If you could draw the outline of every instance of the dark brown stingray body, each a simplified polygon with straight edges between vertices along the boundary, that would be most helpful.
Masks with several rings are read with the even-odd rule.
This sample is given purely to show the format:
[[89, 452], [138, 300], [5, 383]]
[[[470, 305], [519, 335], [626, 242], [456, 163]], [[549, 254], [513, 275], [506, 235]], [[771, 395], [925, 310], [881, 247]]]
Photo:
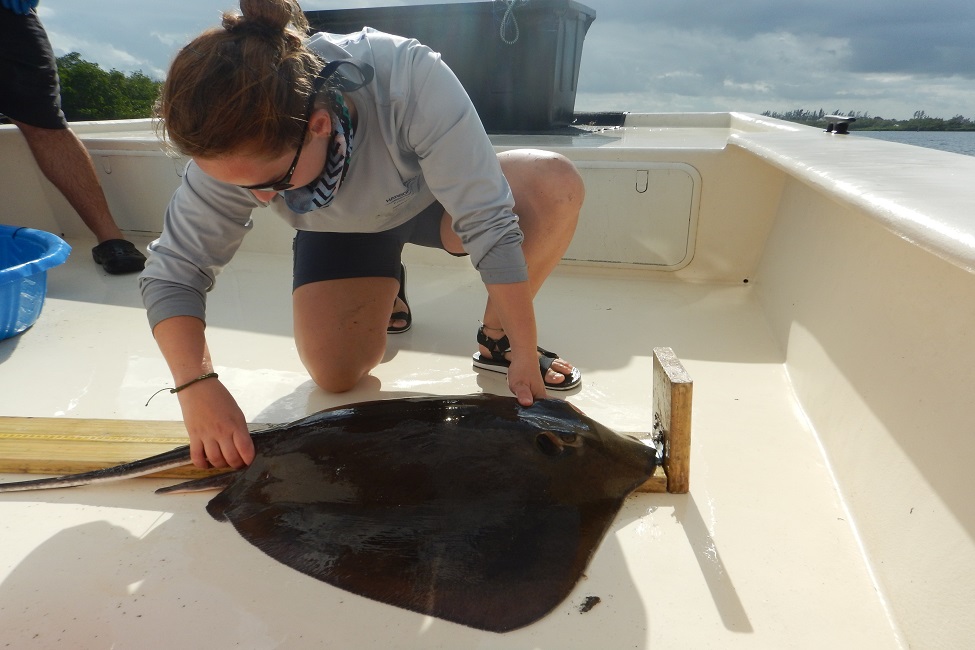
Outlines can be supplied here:
[[555, 608], [571, 592], [627, 495], [646, 480], [658, 463], [656, 449], [610, 431], [559, 400], [543, 400], [525, 409], [512, 398], [484, 396], [415, 398], [369, 402], [329, 410], [255, 434], [256, 458], [249, 467], [224, 479], [228, 486], [206, 506], [215, 519], [230, 521], [244, 538], [278, 561], [337, 587], [386, 603], [478, 628], [502, 633], [534, 622]]

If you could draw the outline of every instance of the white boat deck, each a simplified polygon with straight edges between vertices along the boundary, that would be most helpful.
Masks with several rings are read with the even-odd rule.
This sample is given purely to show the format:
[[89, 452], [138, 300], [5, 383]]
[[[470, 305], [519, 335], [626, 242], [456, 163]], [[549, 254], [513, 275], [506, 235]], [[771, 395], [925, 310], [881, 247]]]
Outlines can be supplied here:
[[[0, 495], [0, 647], [231, 648], [636, 648], [643, 649], [968, 648], [975, 635], [975, 482], [970, 402], [975, 386], [975, 299], [974, 158], [843, 136], [744, 114], [628, 115], [625, 128], [568, 136], [495, 136], [497, 149], [536, 145], [566, 153], [580, 166], [587, 184], [587, 202], [569, 257], [596, 263], [559, 266], [536, 300], [541, 345], [563, 355], [583, 369], [583, 388], [562, 396], [610, 428], [634, 433], [651, 429], [651, 348], [672, 347], [694, 380], [690, 495], [635, 495], [628, 500], [571, 597], [541, 622], [505, 635], [488, 634], [369, 601], [313, 580], [271, 560], [205, 512], [206, 494], [158, 496], [151, 491], [167, 482], [149, 479], [78, 489]], [[314, 387], [298, 360], [291, 334], [290, 231], [263, 209], [242, 248], [209, 297], [208, 338], [216, 369], [252, 422], [285, 422], [341, 403], [425, 394], [507, 393], [503, 377], [475, 374], [470, 363], [485, 290], [466, 260], [407, 248], [413, 331], [391, 338], [384, 362], [352, 392], [331, 396]], [[149, 331], [134, 278], [106, 276], [89, 258], [93, 242], [65, 203], [29, 163], [29, 152], [11, 127], [0, 127], [0, 179], [20, 189], [0, 201], [0, 221], [64, 233], [76, 250], [66, 264], [50, 272], [47, 302], [38, 324], [21, 336], [0, 342], [0, 416], [179, 420], [176, 398], [166, 392], [145, 401], [172, 380]], [[145, 122], [74, 125], [91, 151], [114, 212], [141, 246], [150, 241], [182, 166], [162, 156]], [[579, 611], [590, 595], [601, 599], [591, 611]]]
[[[566, 398], [600, 421], [625, 432], [650, 430], [651, 347], [673, 346], [695, 381], [691, 494], [631, 496], [571, 597], [541, 623], [504, 635], [484, 633], [369, 601], [308, 578], [266, 557], [204, 511], [208, 494], [157, 496], [151, 492], [165, 481], [141, 479], [108, 486], [4, 495], [0, 501], [0, 638], [12, 647], [200, 647], [202, 630], [208, 630], [207, 647], [562, 648], [743, 648], [896, 647], [894, 635], [815, 437], [803, 419], [761, 309], [748, 285], [686, 284], [648, 278], [638, 272], [559, 268], [537, 300], [542, 342], [574, 361], [584, 371], [584, 387]], [[476, 375], [469, 362], [483, 294], [476, 273], [449, 259], [449, 270], [423, 259], [409, 265], [409, 293], [415, 316], [413, 331], [390, 339], [386, 358], [370, 378], [349, 394], [328, 395], [313, 386], [298, 360], [291, 335], [289, 256], [243, 252], [234, 261], [211, 296], [208, 333], [216, 368], [253, 423], [287, 421], [342, 402], [423, 394], [506, 393], [501, 377]], [[68, 263], [49, 274], [49, 295], [40, 321], [24, 335], [0, 343], [0, 415], [179, 420], [177, 401], [165, 392], [144, 407], [150, 395], [171, 381], [149, 332], [133, 277], [106, 276], [89, 260], [90, 241], [79, 239]], [[588, 595], [602, 599], [588, 614], [579, 610]]]

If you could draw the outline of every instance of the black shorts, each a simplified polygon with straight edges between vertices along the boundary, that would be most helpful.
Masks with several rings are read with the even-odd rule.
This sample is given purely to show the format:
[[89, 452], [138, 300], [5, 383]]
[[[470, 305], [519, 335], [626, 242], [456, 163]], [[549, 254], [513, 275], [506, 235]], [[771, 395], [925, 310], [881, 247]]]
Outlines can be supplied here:
[[294, 240], [294, 273], [293, 288], [318, 281], [365, 277], [387, 277], [399, 279], [402, 249], [406, 243], [444, 250], [440, 232], [440, 225], [445, 208], [438, 202], [434, 202], [406, 223], [386, 231], [371, 233], [350, 233], [298, 231]]
[[13, 119], [39, 128], [58, 129], [68, 128], [61, 108], [60, 87], [55, 57], [49, 39], [35, 12], [19, 15], [4, 9], [0, 9], [0, 112]]

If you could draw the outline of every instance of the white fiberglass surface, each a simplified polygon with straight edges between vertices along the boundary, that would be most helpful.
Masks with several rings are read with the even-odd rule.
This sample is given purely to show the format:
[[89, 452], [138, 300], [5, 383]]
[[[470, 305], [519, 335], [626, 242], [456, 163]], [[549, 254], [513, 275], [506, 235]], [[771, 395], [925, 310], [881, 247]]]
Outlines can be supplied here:
[[[579, 584], [565, 602], [541, 622], [505, 635], [486, 633], [375, 603], [315, 581], [271, 560], [204, 511], [209, 494], [157, 496], [152, 491], [167, 482], [147, 479], [78, 489], [0, 495], [0, 639], [12, 647], [201, 647], [292, 647], [745, 648], [896, 647], [896, 641], [816, 441], [796, 407], [780, 355], [750, 286], [661, 281], [639, 272], [559, 267], [536, 299], [541, 345], [560, 353], [583, 369], [584, 386], [563, 396], [595, 419], [622, 432], [651, 429], [651, 356], [653, 346], [672, 346], [694, 380], [691, 492], [687, 495], [635, 495], [626, 502]], [[421, 394], [506, 393], [503, 377], [477, 375], [470, 365], [485, 290], [463, 260], [432, 263], [427, 256], [409, 257], [409, 296], [415, 322], [410, 333], [390, 338], [385, 360], [351, 393], [331, 396], [314, 387], [298, 360], [291, 334], [289, 257], [243, 251], [222, 276], [210, 297], [209, 341], [217, 370], [252, 422], [284, 422], [340, 403]], [[168, 392], [144, 402], [171, 379], [150, 335], [133, 277], [105, 276], [90, 260], [88, 241], [78, 240], [70, 262], [50, 273], [48, 299], [37, 325], [20, 337], [0, 343], [0, 415], [88, 418], [179, 419], [178, 403]], [[601, 600], [588, 612], [581, 607], [591, 595]]]

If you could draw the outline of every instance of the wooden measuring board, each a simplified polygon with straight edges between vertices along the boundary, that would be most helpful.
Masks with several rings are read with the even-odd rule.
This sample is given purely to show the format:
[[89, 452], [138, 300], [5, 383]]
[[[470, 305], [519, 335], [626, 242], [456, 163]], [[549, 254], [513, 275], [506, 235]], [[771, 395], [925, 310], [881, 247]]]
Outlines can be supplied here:
[[[100, 469], [165, 452], [189, 442], [182, 422], [167, 421], [12, 417], [0, 417], [0, 472], [64, 475]], [[191, 465], [151, 475], [155, 477], [192, 478], [211, 474], [214, 470], [201, 470]]]
[[[31, 417], [0, 417], [0, 472], [63, 475], [100, 469], [166, 452], [189, 443], [183, 423], [177, 421], [126, 420]], [[663, 493], [687, 493], [689, 483], [691, 394], [692, 382], [671, 348], [653, 348], [653, 436], [664, 443], [663, 473], [659, 470], [637, 491]], [[188, 465], [151, 475], [157, 478], [198, 478], [227, 470], [204, 470]], [[632, 435], [644, 439], [650, 435], [644, 432]], [[259, 429], [268, 425], [254, 425]]]

